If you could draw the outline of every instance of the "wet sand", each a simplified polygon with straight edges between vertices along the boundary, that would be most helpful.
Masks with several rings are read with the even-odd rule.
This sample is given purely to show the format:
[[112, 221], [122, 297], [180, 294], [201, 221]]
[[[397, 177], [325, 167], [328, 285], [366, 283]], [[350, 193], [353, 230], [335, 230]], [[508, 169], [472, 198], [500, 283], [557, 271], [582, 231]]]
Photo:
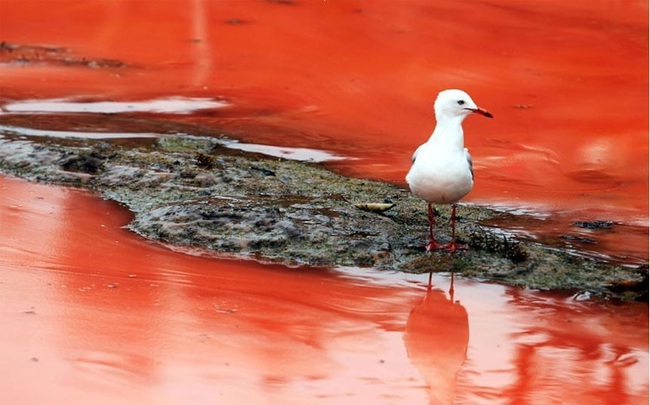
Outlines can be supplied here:
[[[451, 255], [444, 251], [426, 253], [422, 243], [428, 228], [421, 201], [402, 188], [383, 182], [340, 176], [319, 165], [244, 152], [254, 144], [237, 143], [221, 138], [166, 134], [154, 139], [114, 139], [125, 135], [105, 132], [95, 134], [109, 138], [100, 140], [83, 139], [85, 134], [73, 131], [18, 131], [16, 126], [5, 126], [5, 139], [0, 139], [0, 171], [38, 182], [87, 188], [123, 205], [135, 215], [127, 228], [148, 239], [186, 247], [200, 247], [218, 253], [294, 266], [359, 266], [416, 273], [449, 272], [508, 285], [547, 290], [583, 291], [604, 298], [647, 302], [647, 264], [629, 258], [621, 263], [592, 259], [592, 252], [567, 248], [551, 240], [548, 244], [511, 238], [493, 224], [509, 221], [510, 225], [523, 230], [540, 219], [529, 215], [511, 215], [480, 206], [462, 206], [456, 229], [456, 240], [467, 244], [468, 250]], [[439, 242], [449, 240], [450, 207], [439, 206], [436, 234]], [[574, 227], [587, 233], [622, 232], [625, 228], [613, 223], [588, 222]], [[369, 211], [367, 205], [354, 202], [392, 201], [390, 210], [378, 213]], [[148, 128], [176, 128], [167, 123], [139, 118], [138, 123]], [[557, 239], [570, 243], [588, 243], [587, 237], [566, 234]], [[296, 154], [297, 149], [282, 148], [286, 154]], [[71, 133], [76, 139], [66, 138]]]
[[437, 403], [454, 395], [459, 403], [546, 402], [551, 398], [562, 398], [567, 403], [642, 403], [648, 394], [647, 304], [610, 305], [457, 279], [450, 297], [450, 275], [435, 275], [432, 289], [427, 291], [427, 276], [377, 272], [370, 269], [301, 269], [189, 255], [137, 238], [122, 227], [131, 217], [124, 209], [84, 192], [0, 177], [0, 218], [1, 234], [0, 291], [4, 332], [0, 338], [2, 400], [6, 403], [238, 403], [357, 403], [364, 400], [379, 403]]

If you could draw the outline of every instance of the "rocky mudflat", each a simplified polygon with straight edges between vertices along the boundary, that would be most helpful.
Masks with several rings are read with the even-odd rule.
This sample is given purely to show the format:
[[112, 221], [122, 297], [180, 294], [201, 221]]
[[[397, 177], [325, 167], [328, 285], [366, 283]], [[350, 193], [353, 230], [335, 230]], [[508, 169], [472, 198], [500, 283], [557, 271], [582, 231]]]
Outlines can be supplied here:
[[[343, 177], [318, 164], [271, 157], [229, 148], [223, 137], [191, 135], [187, 128], [168, 128], [158, 138], [114, 140], [35, 136], [15, 131], [10, 124], [0, 127], [0, 172], [36, 181], [92, 189], [106, 198], [120, 202], [135, 214], [128, 228], [144, 237], [169, 244], [294, 265], [335, 266], [365, 266], [411, 272], [449, 272], [505, 284], [548, 290], [573, 290], [629, 300], [648, 300], [648, 265], [630, 266], [585, 257], [576, 252], [528, 240], [520, 240], [495, 227], [484, 225], [497, 217], [512, 216], [509, 220], [526, 222], [527, 218], [476, 206], [465, 205], [459, 208], [458, 238], [469, 245], [470, 250], [455, 253], [423, 251], [427, 236], [426, 204], [401, 188], [383, 182]], [[439, 206], [438, 237], [444, 242], [448, 238], [449, 207]], [[160, 132], [161, 123], [146, 123]]]

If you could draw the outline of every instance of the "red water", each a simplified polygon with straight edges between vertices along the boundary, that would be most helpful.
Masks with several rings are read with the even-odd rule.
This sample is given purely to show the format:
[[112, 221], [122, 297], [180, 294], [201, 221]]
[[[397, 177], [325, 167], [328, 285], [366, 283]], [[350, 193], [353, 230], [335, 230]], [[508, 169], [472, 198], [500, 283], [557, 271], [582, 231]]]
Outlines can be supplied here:
[[446, 403], [455, 396], [457, 403], [478, 404], [510, 403], [643, 404], [648, 397], [648, 306], [641, 304], [620, 306], [582, 302], [573, 299], [457, 279], [450, 298], [450, 276], [435, 276], [432, 290], [427, 292], [427, 275], [388, 274], [369, 270], [294, 269], [257, 263], [187, 255], [138, 238], [123, 228], [130, 215], [114, 203], [104, 201], [83, 192], [0, 177], [0, 305], [3, 331], [0, 335], [0, 398], [3, 404], [72, 403], [114, 404], [301, 403]]
[[[434, 127], [432, 102], [439, 89], [460, 87], [496, 116], [493, 121], [473, 116], [465, 122], [466, 143], [473, 155], [477, 182], [467, 202], [529, 210], [552, 218], [537, 227], [550, 236], [577, 232], [571, 221], [600, 219], [620, 222], [610, 232], [592, 232], [601, 252], [634, 263], [648, 258], [648, 4], [640, 1], [528, 1], [436, 2], [420, 0], [380, 1], [158, 1], [0, 0], [0, 40], [7, 44], [59, 46], [68, 49], [64, 54], [0, 46], [0, 106], [25, 100], [61, 98], [87, 101], [148, 100], [163, 97], [205, 97], [228, 101], [231, 107], [182, 115], [156, 114], [152, 118], [195, 123], [224, 130], [244, 141], [327, 150], [359, 159], [335, 163], [335, 168], [348, 174], [403, 183], [412, 151], [428, 137]], [[449, 278], [437, 277], [427, 299], [424, 278], [356, 270], [293, 269], [231, 260], [190, 257], [140, 240], [121, 228], [129, 216], [114, 205], [78, 192], [2, 179], [0, 198], [0, 278], [2, 403], [261, 403], [358, 403], [365, 400], [381, 403], [441, 403], [455, 391], [457, 403], [648, 403], [647, 305], [610, 306], [456, 280], [455, 303], [448, 297]]]
[[[415, 0], [375, 2], [351, 1], [153, 1], [3, 0], [0, 38], [10, 44], [51, 45], [69, 48], [65, 62], [50, 63], [14, 56], [13, 63], [3, 65], [0, 80], [1, 98], [8, 100], [81, 97], [86, 100], [138, 100], [172, 96], [224, 98], [232, 104], [229, 109], [167, 118], [195, 122], [231, 131], [241, 139], [276, 145], [311, 147], [362, 159], [337, 164], [338, 169], [348, 174], [403, 183], [413, 150], [428, 138], [434, 126], [432, 101], [439, 90], [455, 86], [466, 90], [497, 118], [490, 120], [472, 116], [466, 123], [466, 143], [473, 155], [477, 182], [465, 201], [546, 213], [562, 218], [560, 233], [576, 232], [570, 225], [575, 220], [612, 220], [624, 225], [622, 237], [602, 248], [606, 254], [648, 260], [648, 2], [576, 1], [536, 1], [434, 2]], [[89, 68], [81, 62], [99, 59], [122, 60], [124, 67]]]

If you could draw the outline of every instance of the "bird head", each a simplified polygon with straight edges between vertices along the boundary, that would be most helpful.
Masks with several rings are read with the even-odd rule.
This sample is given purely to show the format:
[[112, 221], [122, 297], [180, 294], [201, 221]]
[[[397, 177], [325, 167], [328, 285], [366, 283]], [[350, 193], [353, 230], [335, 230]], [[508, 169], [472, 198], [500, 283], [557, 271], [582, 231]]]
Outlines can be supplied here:
[[493, 118], [492, 114], [477, 105], [467, 93], [461, 90], [455, 89], [449, 89], [440, 92], [435, 100], [434, 107], [436, 117], [439, 121], [443, 117], [458, 117], [463, 119], [472, 113], [479, 113], [489, 118]]

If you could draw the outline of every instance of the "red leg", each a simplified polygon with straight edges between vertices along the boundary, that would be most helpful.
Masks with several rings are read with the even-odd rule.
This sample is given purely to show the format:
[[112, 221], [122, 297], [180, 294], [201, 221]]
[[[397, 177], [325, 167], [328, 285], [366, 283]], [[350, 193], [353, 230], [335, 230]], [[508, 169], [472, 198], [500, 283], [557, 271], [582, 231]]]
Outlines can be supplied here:
[[430, 241], [434, 241], [434, 229], [435, 215], [431, 203], [428, 203], [428, 208], [429, 228], [429, 237]]
[[469, 248], [464, 244], [456, 243], [455, 238], [455, 230], [456, 208], [457, 208], [456, 204], [453, 204], [452, 209], [451, 221], [452, 231], [452, 238], [450, 243], [444, 246], [444, 247], [448, 252], [453, 253], [459, 250], [466, 250]]
[[440, 249], [444, 247], [435, 241], [434, 234], [435, 215], [431, 202], [428, 205], [429, 229], [429, 243], [425, 247], [427, 251], [435, 250], [436, 249]]

